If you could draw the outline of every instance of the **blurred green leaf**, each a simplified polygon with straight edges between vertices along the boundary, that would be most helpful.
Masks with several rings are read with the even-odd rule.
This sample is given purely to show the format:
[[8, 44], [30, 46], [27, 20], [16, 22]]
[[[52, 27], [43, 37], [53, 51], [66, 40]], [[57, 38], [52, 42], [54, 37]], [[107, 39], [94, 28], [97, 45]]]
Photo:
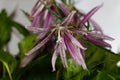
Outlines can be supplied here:
[[2, 10], [1, 14], [0, 12], [0, 49], [3, 48], [4, 45], [7, 44], [10, 39], [11, 35], [11, 27], [12, 25], [9, 18], [8, 19], [7, 14], [5, 10]]
[[112, 52], [111, 51], [99, 46], [93, 45], [95, 44], [88, 43], [88, 45], [86, 53], [86, 63], [88, 67], [88, 69], [90, 73], [90, 75], [87, 75], [83, 78], [86, 79], [92, 78], [89, 80], [93, 80], [95, 77], [96, 76], [99, 74], [98, 71], [99, 69], [99, 71], [103, 71], [110, 75], [115, 77], [115, 79], [120, 79], [120, 77], [118, 77], [120, 73], [120, 68], [116, 65], [119, 60], [120, 62], [120, 55], [118, 54], [116, 54]]
[[28, 13], [23, 10], [21, 10], [25, 16], [26, 16], [29, 21], [30, 21], [30, 17], [29, 13]]
[[[74, 59], [68, 59], [68, 67], [69, 68], [63, 69], [62, 74], [63, 72], [62, 78], [59, 78], [59, 80], [81, 80], [84, 75], [88, 74], [88, 72], [86, 70], [84, 71], [81, 66], [76, 64], [73, 60]], [[61, 74], [60, 72], [59, 76]]]
[[97, 75], [95, 80], [116, 80], [114, 77], [108, 74], [104, 71], [98, 71], [98, 75]]
[[65, 5], [67, 1], [65, 0], [61, 0]]
[[61, 69], [59, 72], [59, 79], [57, 80], [119, 80], [120, 78], [120, 68], [116, 66], [116, 64], [119, 60], [120, 62], [120, 56], [119, 54], [115, 54], [109, 50], [106, 49], [102, 47], [89, 43], [87, 45], [86, 55], [85, 59], [87, 67], [88, 67], [88, 71], [82, 69], [82, 67], [76, 64], [75, 63], [72, 59], [68, 59], [68, 68], [66, 69]]
[[12, 80], [56, 80], [56, 72], [52, 72], [51, 63], [51, 55], [42, 55], [44, 56], [39, 56], [39, 57], [28, 64], [25, 68], [19, 69], [14, 73], [14, 79]]
[[19, 32], [25, 36], [28, 36], [29, 35], [29, 31], [27, 29], [26, 30], [24, 26], [14, 21], [11, 21], [13, 27], [17, 29]]
[[20, 54], [20, 58], [22, 59], [24, 57], [25, 53], [26, 53], [36, 44], [37, 40], [37, 35], [35, 34], [31, 34], [33, 35], [30, 35], [23, 39], [19, 44]]
[[0, 51], [0, 62], [2, 62], [6, 69], [10, 78], [10, 80], [12, 80], [12, 75], [11, 75], [16, 67], [17, 63], [15, 58], [8, 53], [1, 50]]

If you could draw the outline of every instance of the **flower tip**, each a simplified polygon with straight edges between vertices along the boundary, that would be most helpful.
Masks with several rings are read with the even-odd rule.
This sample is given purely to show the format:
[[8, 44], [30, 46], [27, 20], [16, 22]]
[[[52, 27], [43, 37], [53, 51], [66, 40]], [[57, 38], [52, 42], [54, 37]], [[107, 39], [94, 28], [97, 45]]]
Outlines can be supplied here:
[[57, 69], [53, 69], [52, 72], [55, 72], [56, 70]]

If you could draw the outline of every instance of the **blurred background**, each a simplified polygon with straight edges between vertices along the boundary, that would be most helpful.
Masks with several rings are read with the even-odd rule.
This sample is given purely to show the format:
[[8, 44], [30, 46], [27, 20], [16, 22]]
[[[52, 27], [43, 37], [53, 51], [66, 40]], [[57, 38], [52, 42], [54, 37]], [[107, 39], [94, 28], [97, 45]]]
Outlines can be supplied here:
[[[120, 0], [76, 0], [76, 6], [78, 9], [83, 11], [87, 13], [90, 10], [94, 7], [103, 3], [104, 5], [99, 11], [95, 13], [95, 14], [92, 18], [101, 26], [105, 34], [106, 34], [114, 38], [115, 38], [115, 40], [111, 42], [108, 43], [112, 44], [112, 51], [116, 53], [120, 52]], [[6, 9], [9, 14], [13, 12], [15, 10], [17, 10], [17, 14], [15, 18], [16, 21], [21, 23], [22, 24], [26, 26], [26, 25], [30, 25], [30, 23], [26, 18], [22, 12], [21, 10], [23, 10], [29, 13], [30, 13], [31, 9], [37, 0], [0, 0], [0, 12], [2, 9]], [[18, 49], [17, 45], [19, 41], [24, 37], [22, 35], [18, 36], [13, 34], [12, 37], [10, 44], [9, 42], [10, 46], [10, 49], [11, 53], [17, 54], [18, 50]], [[17, 33], [17, 31], [15, 30], [13, 30], [14, 32]]]

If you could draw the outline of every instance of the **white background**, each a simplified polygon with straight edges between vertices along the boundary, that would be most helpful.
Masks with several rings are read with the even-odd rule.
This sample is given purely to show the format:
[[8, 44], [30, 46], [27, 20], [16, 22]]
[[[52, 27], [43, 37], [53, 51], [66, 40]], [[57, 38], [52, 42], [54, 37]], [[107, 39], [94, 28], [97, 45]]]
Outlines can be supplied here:
[[[102, 28], [105, 34], [106, 34], [114, 38], [115, 38], [115, 40], [111, 42], [108, 43], [112, 44], [112, 51], [116, 52], [120, 51], [120, 0], [76, 0], [80, 2], [76, 4], [78, 9], [82, 10], [86, 12], [87, 12], [93, 8], [94, 7], [103, 3], [104, 3], [104, 6], [97, 12], [95, 14], [92, 18], [96, 20]], [[31, 9], [34, 4], [37, 0], [0, 0], [0, 11], [4, 8], [10, 13], [16, 9], [17, 9], [17, 15], [15, 19], [17, 21], [25, 25], [29, 25], [30, 24], [25, 17], [21, 11], [21, 9], [26, 10], [24, 11], [30, 12]], [[15, 35], [12, 35], [12, 39], [10, 45], [11, 45], [10, 47], [11, 53], [17, 54], [16, 53], [18, 52], [17, 43], [23, 38], [19, 38]]]

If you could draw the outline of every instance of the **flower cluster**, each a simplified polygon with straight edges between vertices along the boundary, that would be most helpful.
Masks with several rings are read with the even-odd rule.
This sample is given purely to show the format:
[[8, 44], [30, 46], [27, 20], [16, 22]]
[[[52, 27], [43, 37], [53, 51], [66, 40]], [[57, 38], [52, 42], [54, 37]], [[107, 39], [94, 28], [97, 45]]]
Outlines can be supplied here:
[[[35, 46], [27, 53], [25, 58], [21, 64], [21, 66], [25, 66], [36, 54], [37, 53], [33, 53], [42, 47], [42, 46], [47, 45], [47, 42], [53, 38], [51, 37], [55, 37], [56, 38], [56, 42], [53, 43], [57, 43], [53, 46], [54, 50], [51, 62], [52, 62], [53, 71], [55, 71], [55, 65], [58, 55], [60, 55], [63, 65], [66, 69], [67, 66], [66, 51], [68, 51], [70, 55], [75, 62], [80, 65], [86, 70], [87, 68], [84, 60], [86, 47], [85, 48], [84, 44], [81, 39], [83, 39], [95, 44], [98, 45], [105, 47], [111, 47], [112, 46], [103, 40], [114, 40], [114, 39], [104, 34], [102, 30], [99, 26], [95, 21], [91, 19], [91, 17], [102, 5], [97, 6], [91, 10], [86, 14], [81, 12], [79, 12], [74, 8], [70, 10], [64, 3], [59, 3], [55, 5], [51, 2], [48, 0], [49, 1], [42, 0], [38, 0], [38, 1], [34, 6], [31, 12], [30, 17], [32, 24], [26, 28], [32, 33], [36, 32], [38, 35], [37, 39], [41, 41]], [[81, 38], [76, 37], [79, 35]], [[58, 12], [61, 11], [61, 13]], [[56, 36], [57, 34], [57, 38]]]

